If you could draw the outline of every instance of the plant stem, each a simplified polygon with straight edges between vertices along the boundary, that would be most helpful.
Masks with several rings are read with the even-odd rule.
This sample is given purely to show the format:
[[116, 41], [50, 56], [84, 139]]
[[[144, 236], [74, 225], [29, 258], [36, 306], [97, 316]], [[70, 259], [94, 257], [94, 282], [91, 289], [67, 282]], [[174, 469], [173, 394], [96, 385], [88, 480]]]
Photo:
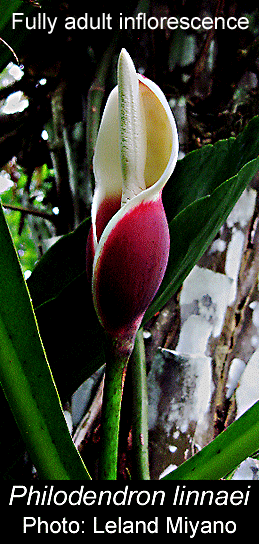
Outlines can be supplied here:
[[18, 65], [20, 65], [20, 62], [15, 52], [11, 46], [2, 38], [0, 36], [0, 41], [10, 50], [14, 57]]
[[38, 210], [34, 208], [28, 208], [16, 205], [10, 204], [9, 204], [2, 202], [2, 206], [7, 209], [18, 211], [24, 214], [28, 214], [43, 218], [50, 221], [55, 222], [57, 218], [54, 214], [50, 214], [40, 210]]
[[150, 480], [148, 453], [148, 404], [147, 389], [146, 372], [145, 349], [143, 335], [143, 329], [140, 329], [137, 334], [134, 349], [131, 358], [132, 384], [132, 393], [133, 397], [132, 406], [132, 435], [134, 462], [134, 476], [139, 480]]
[[68, 162], [67, 150], [65, 146], [64, 136], [66, 124], [65, 120], [64, 101], [65, 84], [63, 80], [57, 87], [53, 93], [51, 99], [52, 123], [52, 129], [49, 144], [50, 154], [55, 174], [56, 191], [58, 199], [57, 204], [59, 209], [58, 220], [56, 227], [56, 234], [58, 235], [70, 232], [75, 226], [74, 203], [70, 185], [71, 179]]
[[124, 383], [129, 355], [129, 353], [122, 352], [116, 342], [107, 340], [106, 362], [106, 366], [102, 415], [102, 428], [101, 447], [99, 465], [99, 480], [117, 480], [118, 445], [119, 441], [119, 431], [121, 404]]

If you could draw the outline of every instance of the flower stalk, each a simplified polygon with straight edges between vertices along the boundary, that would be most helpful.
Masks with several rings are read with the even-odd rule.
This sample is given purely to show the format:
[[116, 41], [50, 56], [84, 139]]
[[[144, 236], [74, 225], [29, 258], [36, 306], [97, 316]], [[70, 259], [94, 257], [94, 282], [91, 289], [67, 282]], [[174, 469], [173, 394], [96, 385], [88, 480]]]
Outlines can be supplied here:
[[124, 353], [114, 341], [108, 335], [106, 338], [106, 366], [102, 412], [102, 422], [101, 445], [99, 463], [98, 478], [101, 480], [117, 480], [117, 475], [119, 432], [121, 405], [125, 378], [126, 374], [127, 366], [130, 354]]

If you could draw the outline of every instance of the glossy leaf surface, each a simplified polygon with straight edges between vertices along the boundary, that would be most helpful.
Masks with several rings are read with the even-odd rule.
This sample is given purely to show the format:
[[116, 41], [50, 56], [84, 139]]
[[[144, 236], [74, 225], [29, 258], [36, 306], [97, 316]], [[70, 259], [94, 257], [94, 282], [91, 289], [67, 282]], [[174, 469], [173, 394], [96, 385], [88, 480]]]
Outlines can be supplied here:
[[90, 479], [71, 440], [62, 410], [55, 384], [44, 351], [30, 299], [18, 260], [5, 220], [2, 208], [0, 208], [0, 242], [1, 246], [0, 259], [0, 380], [6, 396], [29, 452], [41, 478], [48, 479]]

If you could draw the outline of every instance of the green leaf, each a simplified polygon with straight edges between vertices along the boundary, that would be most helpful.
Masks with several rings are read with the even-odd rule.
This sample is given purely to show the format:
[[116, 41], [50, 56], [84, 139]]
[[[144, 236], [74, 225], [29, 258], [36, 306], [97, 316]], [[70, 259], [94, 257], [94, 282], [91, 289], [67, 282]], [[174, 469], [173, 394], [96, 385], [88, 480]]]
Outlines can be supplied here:
[[[27, 4], [22, 0], [12, 0], [12, 2], [6, 1], [2, 1], [0, 4], [0, 37], [7, 42], [7, 43], [14, 51], [19, 59], [19, 50], [24, 41], [26, 36], [26, 32], [23, 24], [22, 28], [13, 30], [12, 25], [12, 17], [13, 13], [18, 12], [24, 13], [24, 15], [30, 15], [35, 7], [34, 7], [28, 3]], [[0, 73], [9, 62], [16, 62], [15, 58], [10, 50], [7, 46], [0, 42], [1, 53], [0, 58]]]
[[41, 478], [48, 479], [89, 479], [89, 476], [75, 447], [70, 437], [54, 381], [46, 358], [29, 295], [3, 213], [2, 207], [0, 207], [0, 238], [1, 242], [0, 263], [0, 378], [3, 389], [27, 448]]
[[239, 465], [243, 460], [252, 455], [259, 449], [259, 400], [238, 419], [209, 444], [174, 471], [161, 479], [166, 480], [217, 480], [223, 478]]
[[91, 222], [89, 218], [82, 222], [76, 230], [68, 234], [63, 236], [54, 244], [50, 248], [41, 258], [36, 265], [27, 283], [33, 300], [34, 307], [36, 308], [61, 294], [63, 290], [76, 280], [85, 272], [86, 254], [86, 243]]
[[28, 280], [28, 284], [39, 326], [41, 335], [48, 358], [61, 398], [65, 400], [94, 372], [104, 364], [105, 360], [103, 341], [103, 330], [97, 318], [93, 305], [91, 291], [91, 286], [86, 274], [86, 243], [91, 220], [87, 219], [73, 232], [63, 237], [49, 249], [36, 266]]
[[163, 200], [165, 209], [169, 223], [173, 219], [184, 209], [193, 202], [211, 194], [221, 185], [234, 176], [249, 162], [259, 156], [259, 116], [256, 116], [249, 122], [244, 130], [237, 137], [219, 141], [215, 144], [205, 146], [186, 155], [182, 160], [178, 161], [175, 171], [166, 185], [163, 191]]
[[243, 191], [259, 169], [259, 117], [255, 117], [247, 126], [241, 135], [236, 139], [223, 140], [212, 146], [207, 146], [186, 156], [183, 160], [178, 162], [176, 170], [164, 192], [164, 204], [169, 223], [171, 245], [168, 266], [161, 286], [157, 294], [144, 317], [144, 323], [155, 314], [163, 306], [182, 284], [186, 277], [213, 239], [224, 222]]

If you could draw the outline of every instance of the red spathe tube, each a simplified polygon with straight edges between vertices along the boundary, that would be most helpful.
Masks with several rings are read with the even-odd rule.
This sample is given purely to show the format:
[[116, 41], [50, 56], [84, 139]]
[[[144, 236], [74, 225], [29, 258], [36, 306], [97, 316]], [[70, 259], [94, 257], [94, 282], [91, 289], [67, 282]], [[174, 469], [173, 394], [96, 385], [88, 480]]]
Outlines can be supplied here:
[[170, 242], [168, 225], [160, 194], [156, 200], [140, 202], [137, 206], [130, 209], [115, 225], [105, 242], [95, 266], [93, 277], [93, 287], [94, 303], [99, 319], [107, 332], [114, 337], [126, 338], [130, 333], [135, 334], [147, 309], [155, 295], [162, 281], [168, 261]]

